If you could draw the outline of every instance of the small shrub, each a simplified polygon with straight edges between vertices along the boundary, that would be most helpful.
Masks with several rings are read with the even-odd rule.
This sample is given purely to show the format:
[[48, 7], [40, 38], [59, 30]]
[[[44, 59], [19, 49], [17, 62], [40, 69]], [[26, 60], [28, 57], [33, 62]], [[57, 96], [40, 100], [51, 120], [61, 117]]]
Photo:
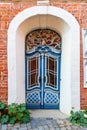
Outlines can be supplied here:
[[84, 117], [84, 112], [82, 111], [77, 111], [75, 112], [71, 111], [70, 114], [71, 114], [69, 120], [70, 118], [70, 123], [71, 121], [73, 125], [79, 125], [85, 127], [87, 127], [87, 118]]
[[18, 122], [21, 123], [25, 123], [29, 122], [30, 118], [30, 114], [28, 109], [27, 111], [25, 104], [20, 104], [12, 103], [12, 104], [7, 106], [3, 103], [0, 102], [1, 105], [0, 106], [1, 109], [0, 110], [1, 114], [0, 121], [2, 124], [10, 123], [8, 124], [14, 124]]
[[9, 122], [11, 123], [20, 122], [21, 123], [25, 123], [29, 122], [30, 118], [30, 115], [29, 110], [26, 109], [25, 104], [21, 104], [19, 105], [14, 103], [10, 105], [9, 105], [7, 109], [8, 109], [9, 116], [12, 121]]

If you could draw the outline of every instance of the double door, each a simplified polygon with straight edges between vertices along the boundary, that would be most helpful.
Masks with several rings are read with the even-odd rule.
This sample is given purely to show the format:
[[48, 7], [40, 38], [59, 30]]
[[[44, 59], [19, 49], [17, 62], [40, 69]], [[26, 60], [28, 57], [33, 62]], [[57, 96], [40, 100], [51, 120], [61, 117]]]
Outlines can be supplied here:
[[30, 52], [26, 54], [26, 102], [27, 108], [40, 108], [45, 109], [43, 108], [54, 109], [59, 108], [60, 100], [60, 56], [61, 56], [59, 52], [55, 49], [46, 45], [42, 46], [38, 46], [32, 50], [30, 50]]

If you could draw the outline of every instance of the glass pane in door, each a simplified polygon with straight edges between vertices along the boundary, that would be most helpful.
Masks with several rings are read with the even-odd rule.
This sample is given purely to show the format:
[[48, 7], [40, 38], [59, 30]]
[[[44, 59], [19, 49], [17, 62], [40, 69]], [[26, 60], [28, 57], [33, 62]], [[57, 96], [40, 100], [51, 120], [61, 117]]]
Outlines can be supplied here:
[[28, 61], [28, 88], [31, 88], [38, 85], [38, 57], [33, 57], [35, 58], [29, 58]]

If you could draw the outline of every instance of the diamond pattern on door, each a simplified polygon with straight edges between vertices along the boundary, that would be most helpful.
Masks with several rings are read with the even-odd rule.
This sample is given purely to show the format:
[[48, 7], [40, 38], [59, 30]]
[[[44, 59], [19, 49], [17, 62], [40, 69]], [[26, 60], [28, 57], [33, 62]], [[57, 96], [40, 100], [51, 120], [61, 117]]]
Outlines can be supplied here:
[[27, 93], [27, 102], [31, 104], [40, 104], [40, 96], [39, 92], [35, 92], [33, 93]]
[[44, 103], [49, 104], [58, 104], [59, 103], [58, 94], [54, 94], [56, 93], [53, 94], [52, 92], [49, 91], [45, 93]]

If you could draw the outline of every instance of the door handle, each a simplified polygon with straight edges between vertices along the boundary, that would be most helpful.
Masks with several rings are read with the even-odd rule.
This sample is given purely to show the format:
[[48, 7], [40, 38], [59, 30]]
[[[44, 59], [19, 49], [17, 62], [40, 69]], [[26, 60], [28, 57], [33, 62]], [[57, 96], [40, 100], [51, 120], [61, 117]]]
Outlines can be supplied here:
[[40, 78], [39, 76], [39, 82], [43, 81], [42, 80], [41, 76]]

